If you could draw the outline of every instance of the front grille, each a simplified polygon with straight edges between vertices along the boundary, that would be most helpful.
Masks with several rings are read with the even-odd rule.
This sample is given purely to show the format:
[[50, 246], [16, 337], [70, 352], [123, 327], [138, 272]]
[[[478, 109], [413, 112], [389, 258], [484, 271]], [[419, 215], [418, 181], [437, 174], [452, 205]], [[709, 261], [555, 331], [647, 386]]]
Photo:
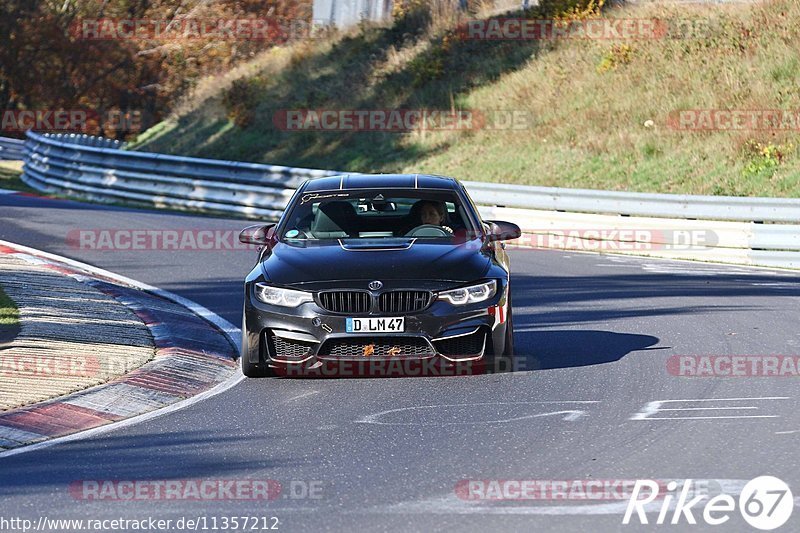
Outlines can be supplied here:
[[383, 357], [415, 357], [432, 356], [434, 353], [428, 342], [421, 338], [415, 337], [359, 337], [357, 338], [348, 338], [332, 339], [325, 342], [319, 351], [319, 355], [324, 356], [348, 358]]
[[366, 313], [370, 311], [372, 303], [372, 299], [370, 293], [362, 291], [332, 291], [328, 292], [323, 292], [319, 294], [319, 302], [322, 308], [335, 313]]
[[473, 356], [481, 353], [484, 347], [486, 335], [484, 331], [480, 330], [472, 334], [460, 336], [442, 340], [434, 341], [434, 345], [439, 353], [450, 356]]
[[271, 332], [267, 335], [269, 346], [270, 356], [274, 358], [290, 359], [307, 357], [310, 353], [313, 345], [312, 343], [288, 339], [277, 336]]
[[379, 298], [379, 303], [380, 311], [386, 313], [406, 313], [420, 311], [426, 308], [429, 304], [431, 300], [431, 293], [426, 291], [392, 291], [381, 294]]

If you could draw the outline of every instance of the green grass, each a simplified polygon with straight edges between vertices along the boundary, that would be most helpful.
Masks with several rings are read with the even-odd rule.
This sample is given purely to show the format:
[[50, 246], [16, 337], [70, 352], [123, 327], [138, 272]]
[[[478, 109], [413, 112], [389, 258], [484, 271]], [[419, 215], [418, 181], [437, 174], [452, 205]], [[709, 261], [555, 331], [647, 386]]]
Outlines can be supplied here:
[[[144, 133], [133, 148], [177, 154], [359, 172], [425, 172], [447, 174], [468, 180], [631, 191], [747, 196], [800, 197], [800, 128], [788, 131], [685, 132], [669, 127], [669, 118], [674, 111], [688, 109], [800, 109], [800, 62], [796, 53], [800, 35], [800, 4], [794, 0], [775, 0], [753, 5], [649, 5], [605, 10], [603, 17], [658, 18], [673, 24], [696, 20], [702, 31], [688, 38], [627, 41], [623, 44], [606, 41], [475, 42], [459, 40], [452, 29], [456, 23], [419, 17], [398, 20], [391, 28], [366, 27], [343, 36], [274, 51], [275, 60], [258, 58], [258, 68], [213, 92], [211, 82], [194, 105], [181, 107], [181, 113]], [[282, 109], [437, 109], [510, 110], [526, 112], [531, 119], [525, 130], [377, 133], [281, 132], [273, 126], [273, 116]], [[553, 2], [544, 2], [529, 18], [546, 18], [553, 15]]]
[[5, 293], [0, 286], [0, 332], [17, 327], [19, 324], [19, 313], [16, 305]]
[[22, 170], [22, 162], [16, 161], [0, 161], [0, 188], [5, 189], [33, 193], [38, 192], [28, 186], [21, 180]]
[[[16, 304], [11, 300], [0, 285], [0, 344], [11, 340], [18, 334], [20, 325], [19, 320], [19, 312]], [[3, 168], [0, 168], [0, 176], [2, 176]], [[0, 184], [4, 183], [3, 178], [0, 178]]]

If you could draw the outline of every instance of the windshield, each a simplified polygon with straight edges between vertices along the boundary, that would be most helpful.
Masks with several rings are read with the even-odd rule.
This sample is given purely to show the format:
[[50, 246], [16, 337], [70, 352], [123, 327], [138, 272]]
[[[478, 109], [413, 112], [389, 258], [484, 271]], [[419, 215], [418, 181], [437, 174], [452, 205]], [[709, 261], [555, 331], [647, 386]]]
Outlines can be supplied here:
[[377, 190], [325, 191], [305, 194], [298, 198], [283, 226], [281, 239], [292, 240], [384, 239], [413, 238], [446, 240], [467, 235], [474, 229], [457, 194], [451, 191], [412, 189], [408, 190], [381, 191]]

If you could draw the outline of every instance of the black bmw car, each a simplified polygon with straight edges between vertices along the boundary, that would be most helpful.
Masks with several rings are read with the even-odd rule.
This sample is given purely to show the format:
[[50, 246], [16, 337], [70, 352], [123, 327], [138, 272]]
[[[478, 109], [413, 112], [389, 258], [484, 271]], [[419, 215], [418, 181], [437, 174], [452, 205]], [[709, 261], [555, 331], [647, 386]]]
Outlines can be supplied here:
[[490, 362], [513, 353], [513, 330], [508, 256], [501, 241], [520, 237], [520, 227], [507, 222], [483, 221], [463, 185], [454, 178], [422, 175], [352, 175], [309, 179], [295, 192], [278, 224], [245, 228], [239, 239], [244, 243], [260, 245], [259, 262], [246, 278], [241, 363], [245, 376], [300, 375], [331, 364], [378, 362], [433, 362], [444, 366], [467, 362]]

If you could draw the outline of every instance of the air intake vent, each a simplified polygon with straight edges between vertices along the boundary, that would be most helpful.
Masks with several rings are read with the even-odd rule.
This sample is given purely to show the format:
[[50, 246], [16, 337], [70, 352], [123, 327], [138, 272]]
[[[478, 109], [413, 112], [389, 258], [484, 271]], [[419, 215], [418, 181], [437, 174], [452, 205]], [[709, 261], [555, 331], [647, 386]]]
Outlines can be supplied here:
[[269, 331], [267, 336], [269, 344], [270, 357], [284, 359], [294, 359], [306, 357], [311, 354], [313, 343], [304, 342], [280, 337]]
[[329, 311], [337, 313], [360, 314], [367, 313], [371, 310], [372, 300], [370, 293], [361, 291], [332, 291], [319, 293], [319, 303], [321, 307]]
[[395, 358], [433, 356], [435, 353], [428, 342], [421, 338], [415, 337], [377, 337], [373, 338], [359, 337], [332, 339], [324, 343], [319, 352], [320, 356], [348, 358], [379, 357], [397, 357]]
[[478, 329], [475, 333], [453, 337], [446, 339], [434, 341], [434, 344], [438, 352], [453, 357], [458, 357], [473, 356], [481, 353], [484, 348], [486, 337], [486, 332]]
[[380, 311], [384, 313], [407, 313], [420, 311], [426, 308], [430, 303], [432, 297], [430, 292], [424, 291], [392, 291], [381, 294], [379, 298], [379, 303]]

